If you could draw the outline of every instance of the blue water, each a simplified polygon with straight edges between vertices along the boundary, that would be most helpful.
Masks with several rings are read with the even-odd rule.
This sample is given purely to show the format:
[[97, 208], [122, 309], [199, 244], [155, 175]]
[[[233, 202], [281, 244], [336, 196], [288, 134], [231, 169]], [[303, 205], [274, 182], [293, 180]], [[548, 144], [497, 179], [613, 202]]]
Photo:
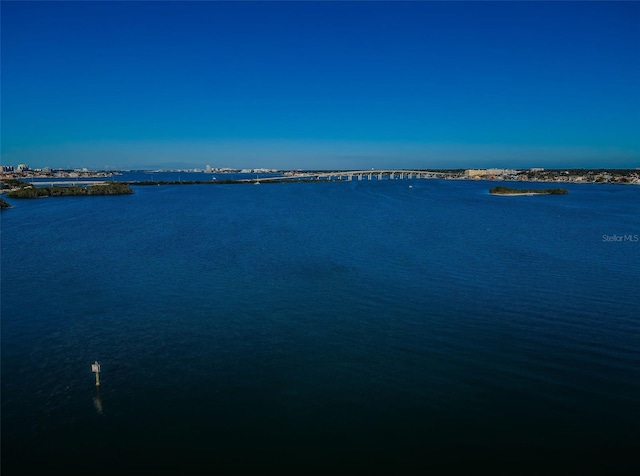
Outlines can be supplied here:
[[[438, 474], [483, 469], [510, 474], [583, 474], [587, 468], [614, 474], [637, 471], [640, 421], [640, 241], [640, 187], [570, 183], [565, 196], [500, 197], [487, 194], [491, 182], [420, 180], [339, 182], [235, 185], [136, 186], [134, 195], [10, 200], [15, 207], [1, 214], [2, 410], [2, 474], [346, 474], [408, 474], [431, 469]], [[95, 360], [102, 362], [101, 387], [97, 392], [89, 365]], [[626, 241], [606, 241], [603, 235], [628, 236]]]

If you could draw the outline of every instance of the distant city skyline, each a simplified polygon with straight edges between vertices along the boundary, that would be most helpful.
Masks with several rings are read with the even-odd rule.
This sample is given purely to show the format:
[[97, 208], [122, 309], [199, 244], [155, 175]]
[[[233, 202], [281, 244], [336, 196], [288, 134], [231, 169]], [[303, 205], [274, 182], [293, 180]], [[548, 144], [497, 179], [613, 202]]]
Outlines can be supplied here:
[[295, 169], [440, 168], [636, 168], [640, 161], [640, 2], [97, 2], [1, 2], [2, 49], [2, 161], [3, 165], [29, 164], [33, 168], [145, 169], [222, 167]]

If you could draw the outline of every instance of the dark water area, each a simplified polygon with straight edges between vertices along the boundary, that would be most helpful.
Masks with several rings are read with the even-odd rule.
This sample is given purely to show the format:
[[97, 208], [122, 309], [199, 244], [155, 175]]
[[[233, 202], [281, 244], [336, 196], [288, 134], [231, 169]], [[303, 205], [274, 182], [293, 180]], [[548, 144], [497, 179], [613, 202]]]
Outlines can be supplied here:
[[[134, 195], [17, 200], [1, 216], [1, 333], [2, 474], [400, 474], [492, 471], [503, 474], [582, 474], [594, 470], [603, 474], [636, 474], [640, 421], [640, 187], [568, 183], [569, 195], [489, 196], [493, 182], [402, 180], [244, 185], [134, 186]], [[96, 359], [102, 364], [99, 390], [89, 366]]]

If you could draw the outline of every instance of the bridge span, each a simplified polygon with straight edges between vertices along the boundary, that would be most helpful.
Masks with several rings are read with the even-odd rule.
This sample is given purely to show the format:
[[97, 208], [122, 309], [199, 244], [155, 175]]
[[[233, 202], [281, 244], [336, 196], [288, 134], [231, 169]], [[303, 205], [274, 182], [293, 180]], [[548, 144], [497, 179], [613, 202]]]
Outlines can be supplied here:
[[387, 169], [371, 170], [367, 170], [319, 172], [291, 172], [279, 177], [259, 177], [248, 179], [242, 179], [241, 181], [257, 183], [264, 182], [280, 182], [303, 181], [331, 181], [374, 180], [396, 180], [415, 179], [442, 178], [446, 173], [421, 170]]

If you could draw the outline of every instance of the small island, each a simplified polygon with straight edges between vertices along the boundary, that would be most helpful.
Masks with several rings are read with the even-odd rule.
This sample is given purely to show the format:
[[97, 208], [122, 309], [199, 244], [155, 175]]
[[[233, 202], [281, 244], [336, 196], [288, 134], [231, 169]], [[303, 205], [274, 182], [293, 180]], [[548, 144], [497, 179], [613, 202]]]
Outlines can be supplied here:
[[80, 185], [66, 186], [37, 187], [20, 181], [18, 188], [13, 189], [6, 194], [7, 198], [35, 198], [57, 196], [75, 196], [98, 195], [111, 195], [132, 194], [133, 190], [127, 184], [120, 182], [108, 182], [84, 186]]
[[0, 198], [0, 210], [5, 209], [11, 208], [11, 205], [4, 200], [5, 199]]
[[508, 195], [512, 196], [521, 195], [529, 196], [536, 195], [561, 194], [567, 194], [569, 193], [567, 189], [556, 188], [542, 189], [515, 189], [503, 186], [497, 186], [490, 189], [489, 192], [490, 194], [499, 195]]

